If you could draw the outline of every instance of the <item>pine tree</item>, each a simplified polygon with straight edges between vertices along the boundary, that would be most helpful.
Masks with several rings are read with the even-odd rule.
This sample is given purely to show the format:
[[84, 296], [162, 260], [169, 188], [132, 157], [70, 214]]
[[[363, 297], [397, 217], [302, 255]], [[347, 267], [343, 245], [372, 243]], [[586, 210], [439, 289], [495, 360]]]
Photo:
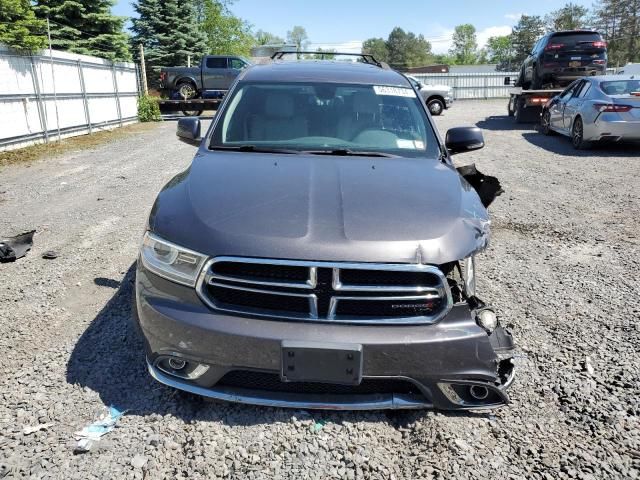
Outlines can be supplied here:
[[113, 61], [123, 61], [131, 58], [128, 48], [128, 35], [122, 31], [127, 18], [111, 15], [111, 8], [115, 2], [114, 0], [36, 0], [35, 12], [38, 17], [42, 19], [50, 18], [51, 35], [53, 47], [81, 54], [91, 55], [106, 58]]
[[30, 52], [44, 48], [46, 45], [46, 26], [44, 22], [36, 18], [29, 0], [0, 0], [0, 42], [8, 46], [17, 50]]
[[193, 63], [198, 62], [202, 56], [207, 53], [207, 40], [197, 20], [193, 0], [138, 0], [133, 6], [139, 18], [132, 18], [132, 30], [134, 34], [131, 40], [132, 49], [137, 60], [140, 44], [144, 47], [150, 85], [157, 85], [157, 74], [160, 66], [177, 66], [186, 65], [189, 55]]

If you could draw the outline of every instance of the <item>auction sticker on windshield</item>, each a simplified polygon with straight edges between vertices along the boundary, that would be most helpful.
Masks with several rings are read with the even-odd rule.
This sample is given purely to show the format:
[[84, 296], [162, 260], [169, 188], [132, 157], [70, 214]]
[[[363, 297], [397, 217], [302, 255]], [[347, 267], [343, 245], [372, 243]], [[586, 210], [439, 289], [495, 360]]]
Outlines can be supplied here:
[[403, 97], [415, 97], [415, 93], [412, 89], [406, 88], [386, 86], [373, 86], [374, 92], [378, 95], [398, 96]]

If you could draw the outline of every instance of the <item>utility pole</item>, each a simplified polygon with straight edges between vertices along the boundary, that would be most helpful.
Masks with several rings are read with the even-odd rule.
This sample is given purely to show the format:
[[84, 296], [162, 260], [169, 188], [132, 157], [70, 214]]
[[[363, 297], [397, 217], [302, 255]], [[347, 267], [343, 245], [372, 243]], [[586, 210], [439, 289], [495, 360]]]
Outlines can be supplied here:
[[187, 60], [187, 67], [190, 68], [191, 68], [191, 55], [188, 55]]
[[61, 140], [60, 124], [56, 90], [55, 73], [52, 54], [52, 47], [49, 17], [47, 15], [47, 29], [49, 48], [49, 54], [51, 70], [53, 88], [54, 102], [56, 115], [56, 119], [58, 138], [59, 143]]
[[148, 95], [148, 87], [147, 82], [146, 67], [144, 53], [144, 48], [142, 42], [139, 47], [140, 49], [140, 55], [141, 73], [141, 77], [144, 95]]

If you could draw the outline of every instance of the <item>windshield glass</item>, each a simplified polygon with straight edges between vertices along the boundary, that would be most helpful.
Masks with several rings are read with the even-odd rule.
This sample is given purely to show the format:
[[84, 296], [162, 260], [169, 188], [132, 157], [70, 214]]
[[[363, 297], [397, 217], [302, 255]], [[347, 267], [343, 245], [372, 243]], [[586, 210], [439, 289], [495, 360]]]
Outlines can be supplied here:
[[428, 121], [422, 104], [412, 89], [386, 86], [320, 83], [241, 83], [235, 90], [220, 118], [213, 133], [210, 148], [225, 148], [242, 147], [247, 151], [252, 147], [257, 151], [269, 148], [299, 151], [328, 151], [341, 150], [345, 153], [370, 152], [408, 157], [426, 156], [437, 157], [439, 150], [435, 135]]
[[614, 81], [606, 81], [600, 82], [600, 87], [605, 94], [609, 95], [630, 95], [633, 93], [640, 93], [640, 80], [619, 80]]

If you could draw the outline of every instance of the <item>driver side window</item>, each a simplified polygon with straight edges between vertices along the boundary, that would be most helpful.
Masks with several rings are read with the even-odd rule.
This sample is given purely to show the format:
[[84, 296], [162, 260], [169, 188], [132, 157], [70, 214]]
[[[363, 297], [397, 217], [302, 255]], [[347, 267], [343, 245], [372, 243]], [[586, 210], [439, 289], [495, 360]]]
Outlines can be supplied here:
[[567, 89], [560, 94], [560, 99], [564, 101], [566, 101], [570, 99], [577, 85], [576, 81], [574, 83], [570, 85]]

